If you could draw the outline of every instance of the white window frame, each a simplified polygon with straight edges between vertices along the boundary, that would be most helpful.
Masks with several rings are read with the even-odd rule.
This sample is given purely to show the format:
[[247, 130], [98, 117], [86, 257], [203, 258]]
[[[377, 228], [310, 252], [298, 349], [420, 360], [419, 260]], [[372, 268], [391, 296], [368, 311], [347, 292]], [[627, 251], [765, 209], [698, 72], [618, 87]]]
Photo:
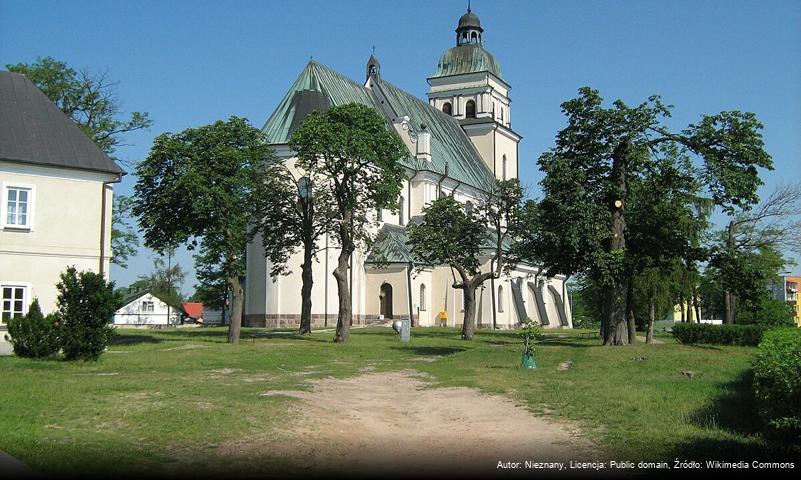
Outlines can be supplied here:
[[[140, 304], [140, 311], [144, 313], [154, 313], [155, 311], [155, 302], [152, 300], [143, 300]], [[145, 308], [146, 304], [149, 305], [150, 309]]]
[[32, 288], [30, 282], [2, 281], [0, 284], [0, 325], [7, 325], [6, 321], [2, 317], [3, 308], [2, 301], [3, 301], [2, 292], [3, 288], [23, 288], [23, 304], [22, 315], [26, 315], [31, 303], [31, 294]]
[[[0, 228], [29, 231], [33, 231], [34, 227], [36, 198], [36, 189], [34, 185], [17, 182], [11, 182], [3, 181], [0, 202]], [[28, 190], [27, 215], [27, 225], [7, 224], [8, 204], [8, 194], [10, 189], [15, 189]]]

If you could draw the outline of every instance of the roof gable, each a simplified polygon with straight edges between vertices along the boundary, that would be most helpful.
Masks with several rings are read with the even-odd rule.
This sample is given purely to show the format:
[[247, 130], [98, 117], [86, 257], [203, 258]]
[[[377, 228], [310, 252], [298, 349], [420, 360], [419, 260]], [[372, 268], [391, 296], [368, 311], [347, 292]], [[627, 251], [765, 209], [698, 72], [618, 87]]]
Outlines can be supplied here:
[[262, 129], [272, 144], [287, 144], [294, 130], [311, 111], [324, 111], [332, 106], [357, 103], [372, 107], [391, 124], [395, 115], [409, 116], [412, 129], [418, 130], [421, 124], [425, 124], [431, 135], [432, 162], [416, 159], [412, 154], [404, 160], [404, 165], [413, 170], [428, 170], [441, 175], [445, 174], [447, 164], [448, 177], [485, 191], [493, 181], [494, 177], [469, 138], [455, 119], [430, 106], [425, 102], [389, 83], [382, 80], [377, 85], [386, 98], [388, 104], [383, 104], [372, 90], [317, 62], [310, 61], [281, 101]]
[[88, 170], [118, 174], [124, 174], [123, 170], [112, 160], [67, 116], [24, 75], [6, 71], [0, 71], [0, 160], [6, 160], [48, 166]]

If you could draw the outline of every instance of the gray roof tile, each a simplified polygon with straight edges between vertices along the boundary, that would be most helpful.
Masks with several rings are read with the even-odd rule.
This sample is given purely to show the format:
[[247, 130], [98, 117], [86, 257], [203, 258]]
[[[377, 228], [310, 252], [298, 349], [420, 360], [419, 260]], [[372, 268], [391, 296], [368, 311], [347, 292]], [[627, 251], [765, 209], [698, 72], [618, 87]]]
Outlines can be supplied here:
[[0, 70], [0, 160], [6, 160], [32, 164], [106, 172], [116, 174], [124, 174], [123, 170], [112, 160], [68, 117], [24, 75]]

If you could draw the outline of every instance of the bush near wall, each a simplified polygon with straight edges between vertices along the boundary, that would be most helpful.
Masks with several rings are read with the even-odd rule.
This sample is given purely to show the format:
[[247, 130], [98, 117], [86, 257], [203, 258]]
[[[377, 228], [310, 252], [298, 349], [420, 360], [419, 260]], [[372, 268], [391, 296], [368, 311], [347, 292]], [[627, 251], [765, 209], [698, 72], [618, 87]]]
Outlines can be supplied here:
[[768, 329], [762, 325], [718, 325], [702, 323], [679, 323], [672, 326], [672, 332], [677, 341], [684, 344], [709, 344], [726, 345], [757, 346], [762, 339], [763, 333]]
[[785, 439], [801, 443], [801, 329], [793, 328], [781, 328], [766, 332], [763, 340], [760, 344], [754, 362], [754, 391], [761, 416], [772, 431]]
[[38, 299], [34, 299], [27, 314], [21, 317], [12, 318], [8, 320], [8, 334], [6, 338], [11, 342], [14, 353], [18, 356], [32, 358], [45, 358], [55, 355], [59, 351], [57, 318], [53, 314], [44, 316], [39, 305]]

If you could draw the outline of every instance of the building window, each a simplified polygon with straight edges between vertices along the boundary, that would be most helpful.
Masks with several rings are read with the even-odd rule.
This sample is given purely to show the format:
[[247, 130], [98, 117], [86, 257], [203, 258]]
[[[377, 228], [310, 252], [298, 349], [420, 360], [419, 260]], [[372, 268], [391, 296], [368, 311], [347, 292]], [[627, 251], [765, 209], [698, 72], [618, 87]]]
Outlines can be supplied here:
[[468, 100], [465, 107], [465, 112], [466, 118], [476, 118], [476, 113], [475, 102], [472, 100]]
[[404, 206], [404, 198], [402, 195], [399, 199], [398, 205], [399, 211], [399, 225], [405, 225]]
[[474, 206], [472, 202], [468, 200], [465, 204], [465, 211], [467, 215], [469, 215], [473, 212], [473, 208]]
[[503, 314], [504, 310], [504, 304], [503, 287], [499, 285], [498, 290], [498, 312]]
[[141, 311], [146, 312], [154, 312], [154, 302], [152, 301], [143, 301], [141, 304]]
[[450, 102], [447, 102], [443, 104], [442, 109], [443, 112], [449, 115], [452, 115], [452, 106]]
[[376, 218], [378, 222], [383, 221], [383, 211], [381, 208], [377, 208], [376, 211]]
[[426, 304], [427, 306], [426, 297], [426, 286], [425, 284], [421, 284], [419, 290], [419, 310], [424, 311], [426, 310]]
[[507, 158], [505, 154], [504, 154], [502, 158], [502, 178], [503, 180], [507, 180]]
[[26, 302], [26, 287], [17, 285], [2, 285], [2, 309], [0, 317], [1, 322], [6, 324], [9, 319], [24, 315], [24, 311]]
[[4, 210], [2, 219], [4, 227], [21, 228], [26, 228], [30, 229], [32, 226], [32, 214], [33, 192], [32, 187], [12, 186], [8, 186], [4, 188], [3, 197], [3, 204]]

